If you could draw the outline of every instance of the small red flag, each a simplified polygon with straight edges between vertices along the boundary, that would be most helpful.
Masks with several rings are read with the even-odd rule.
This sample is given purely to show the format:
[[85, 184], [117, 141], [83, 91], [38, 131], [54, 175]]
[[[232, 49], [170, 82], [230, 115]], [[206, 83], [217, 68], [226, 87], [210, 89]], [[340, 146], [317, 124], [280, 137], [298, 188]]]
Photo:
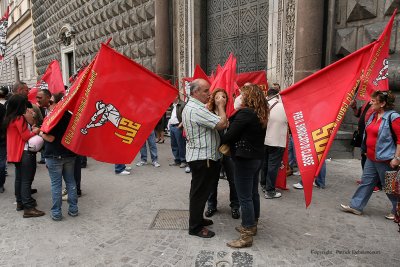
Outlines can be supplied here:
[[32, 103], [36, 103], [36, 96], [38, 91], [42, 89], [47, 89], [53, 94], [59, 93], [61, 92], [65, 93], [65, 89], [60, 68], [57, 60], [53, 60], [49, 65], [41, 79], [37, 83], [33, 88], [29, 91], [28, 98]]
[[391, 33], [394, 19], [397, 12], [397, 8], [393, 14], [384, 30], [378, 40], [373, 43], [375, 44], [365, 68], [357, 98], [361, 100], [370, 101], [370, 95], [375, 91], [379, 90], [384, 91], [389, 90], [388, 70], [389, 64], [388, 58], [389, 56], [389, 50]]
[[178, 91], [161, 78], [128, 58], [118, 53], [103, 43], [100, 50], [80, 91], [71, 121], [62, 140], [63, 145], [75, 153], [92, 157], [97, 160], [110, 163], [131, 163], [140, 149], [159, 120], [176, 97]]
[[193, 80], [198, 79], [200, 78], [206, 80], [209, 84], [210, 82], [209, 78], [203, 70], [199, 65], [196, 65], [194, 73], [192, 78]]
[[234, 99], [239, 93], [238, 87], [236, 84], [236, 63], [237, 61], [232, 52], [224, 66], [220, 71], [218, 71], [216, 76], [210, 88], [210, 92], [213, 92], [215, 89], [220, 88], [224, 89], [228, 95], [228, 100], [226, 108], [226, 115], [229, 117], [235, 112], [234, 107]]
[[267, 80], [266, 73], [265, 71], [255, 71], [253, 72], [246, 72], [237, 74], [237, 78], [236, 82], [239, 87], [241, 87], [247, 82], [258, 85], [265, 93], [268, 89], [268, 84]]

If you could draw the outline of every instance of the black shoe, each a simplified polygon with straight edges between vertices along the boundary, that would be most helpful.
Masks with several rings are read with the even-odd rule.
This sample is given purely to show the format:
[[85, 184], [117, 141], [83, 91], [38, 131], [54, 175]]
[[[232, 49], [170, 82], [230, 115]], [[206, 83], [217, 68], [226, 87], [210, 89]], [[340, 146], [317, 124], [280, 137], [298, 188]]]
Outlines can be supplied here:
[[209, 207], [205, 213], [205, 216], [208, 217], [212, 217], [213, 216], [216, 211], [217, 213], [217, 209], [210, 208]]
[[80, 197], [82, 196], [82, 191], [81, 190], [77, 190], [77, 194], [79, 198]]
[[87, 167], [87, 163], [81, 163], [81, 168], [86, 168]]
[[240, 214], [239, 209], [231, 209], [232, 218], [234, 219], [238, 219], [240, 218]]
[[41, 160], [36, 163], [40, 164], [45, 164], [46, 163], [45, 160]]
[[5, 190], [3, 186], [0, 186], [0, 193], [4, 193]]
[[31, 189], [31, 194], [34, 194], [38, 192], [37, 189]]
[[197, 236], [203, 238], [210, 238], [216, 235], [215, 234], [213, 231], [206, 229], [208, 228], [203, 227], [199, 232], [195, 233], [193, 233], [189, 232], [189, 235], [192, 235]]

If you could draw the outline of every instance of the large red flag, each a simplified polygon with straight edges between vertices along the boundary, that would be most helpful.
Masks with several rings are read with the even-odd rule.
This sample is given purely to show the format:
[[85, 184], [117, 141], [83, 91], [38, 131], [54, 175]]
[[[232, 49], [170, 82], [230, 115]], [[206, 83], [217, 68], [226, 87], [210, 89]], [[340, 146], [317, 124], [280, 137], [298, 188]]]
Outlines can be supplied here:
[[371, 44], [359, 50], [313, 74], [281, 92], [282, 99], [294, 142], [298, 166], [301, 173], [303, 183], [306, 206], [310, 205], [312, 197], [312, 191], [314, 178], [318, 173], [332, 143], [350, 103], [353, 99], [360, 82], [360, 77], [362, 70], [362, 64], [369, 56], [372, 50], [374, 44]]
[[265, 93], [268, 89], [268, 84], [267, 80], [266, 73], [265, 71], [255, 71], [253, 72], [246, 72], [237, 74], [237, 77], [236, 82], [239, 87], [241, 87], [247, 82], [258, 85]]
[[163, 114], [175, 98], [178, 92], [175, 88], [153, 73], [126, 57], [116, 52], [108, 46], [103, 44], [81, 89], [71, 121], [62, 140], [63, 145], [77, 154], [89, 156], [97, 160], [110, 163], [131, 163], [134, 158]]
[[9, 10], [9, 6], [8, 6], [5, 13], [1, 19], [0, 20], [0, 60], [2, 60], [4, 58], [6, 49], [6, 40], [8, 25]]
[[218, 88], [222, 88], [227, 92], [228, 96], [228, 100], [226, 108], [226, 113], [229, 118], [234, 112], [234, 99], [238, 94], [238, 88], [236, 84], [236, 63], [237, 61], [233, 54], [231, 53], [224, 66], [217, 74], [213, 82], [210, 87], [210, 92], [211, 92]]
[[393, 23], [397, 10], [397, 8], [393, 14], [383, 32], [377, 41], [374, 42], [374, 47], [370, 56], [367, 64], [365, 68], [357, 98], [362, 100], [370, 101], [370, 96], [374, 91], [379, 90], [384, 91], [389, 90], [388, 71], [388, 61], [390, 41], [391, 34]]
[[61, 92], [65, 93], [65, 89], [59, 64], [58, 60], [53, 60], [49, 65], [41, 79], [38, 82], [33, 88], [29, 91], [28, 98], [32, 103], [36, 103], [36, 97], [38, 90], [44, 89], [48, 89], [52, 94], [60, 93]]

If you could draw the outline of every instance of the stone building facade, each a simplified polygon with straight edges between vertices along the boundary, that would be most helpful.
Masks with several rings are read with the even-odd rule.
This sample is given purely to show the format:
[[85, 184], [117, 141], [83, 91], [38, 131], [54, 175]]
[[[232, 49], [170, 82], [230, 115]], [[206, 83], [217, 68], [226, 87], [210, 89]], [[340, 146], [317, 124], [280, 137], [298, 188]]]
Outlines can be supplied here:
[[5, 57], [0, 63], [0, 85], [12, 85], [17, 80], [25, 81], [30, 87], [36, 83], [36, 73], [34, 61], [33, 36], [32, 27], [31, 8], [31, 4], [29, 0], [10, 1], [0, 0], [0, 17], [4, 14], [7, 6], [10, 5], [10, 11], [7, 36], [7, 47]]

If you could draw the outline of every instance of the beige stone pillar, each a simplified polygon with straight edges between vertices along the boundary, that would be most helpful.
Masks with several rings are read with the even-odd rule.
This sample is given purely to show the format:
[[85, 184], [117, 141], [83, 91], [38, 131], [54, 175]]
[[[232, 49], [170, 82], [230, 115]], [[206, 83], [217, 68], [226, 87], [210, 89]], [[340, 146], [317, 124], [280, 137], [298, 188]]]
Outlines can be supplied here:
[[295, 64], [294, 83], [308, 76], [321, 68], [323, 35], [324, 5], [324, 1], [297, 0], [297, 13], [295, 45]]
[[155, 1], [155, 40], [156, 62], [156, 66], [155, 71], [166, 79], [170, 79], [170, 76], [165, 76], [161, 74], [171, 75], [171, 49], [170, 42], [169, 19], [169, 10], [168, 1]]

